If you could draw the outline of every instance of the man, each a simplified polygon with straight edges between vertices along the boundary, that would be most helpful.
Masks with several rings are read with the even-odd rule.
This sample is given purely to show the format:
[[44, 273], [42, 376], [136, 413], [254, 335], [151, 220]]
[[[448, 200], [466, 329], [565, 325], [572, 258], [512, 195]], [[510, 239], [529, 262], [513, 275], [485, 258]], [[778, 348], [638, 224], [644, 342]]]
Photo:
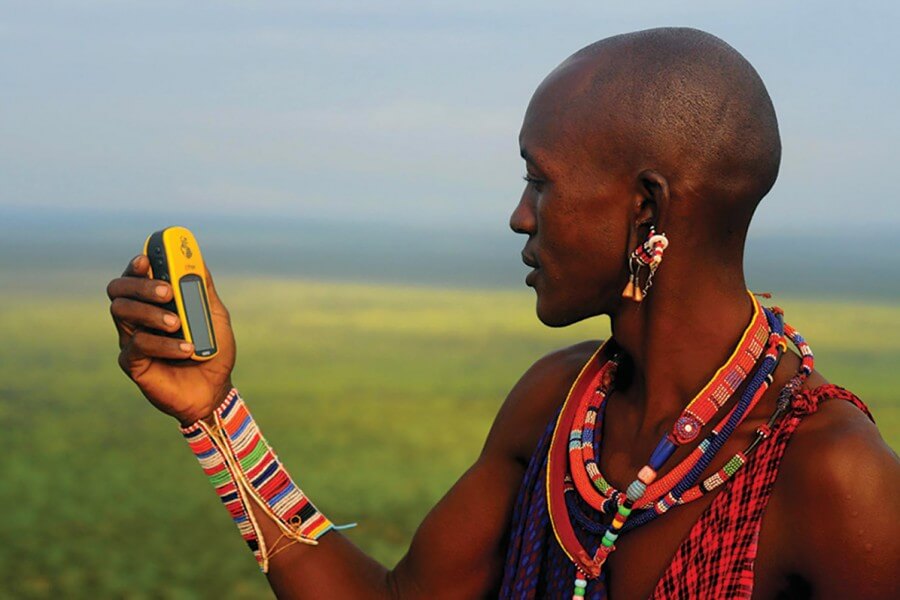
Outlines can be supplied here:
[[[536, 290], [538, 318], [551, 327], [561, 327], [598, 314], [610, 315], [615, 342], [625, 355], [619, 379], [607, 406], [600, 466], [609, 481], [625, 488], [692, 397], [728, 357], [747, 324], [752, 309], [742, 271], [743, 244], [753, 211], [777, 178], [781, 142], [771, 101], [757, 73], [738, 52], [714, 36], [692, 29], [654, 29], [605, 39], [574, 54], [544, 79], [528, 106], [519, 139], [529, 181], [509, 223], [514, 231], [528, 236], [522, 256], [533, 269], [525, 281]], [[272, 559], [267, 576], [279, 598], [474, 598], [496, 596], [503, 578], [514, 507], [526, 471], [541, 437], [600, 341], [588, 341], [545, 355], [524, 373], [502, 405], [478, 459], [422, 522], [405, 557], [391, 571], [370, 559], [337, 530], [324, 535], [317, 546], [294, 544]], [[895, 518], [900, 508], [900, 463], [863, 412], [846, 402], [825, 399], [799, 426], [780, 462], [750, 563], [753, 597], [896, 598], [900, 543]], [[108, 288], [121, 345], [120, 365], [154, 405], [186, 426], [200, 419], [212, 425], [211, 414], [227, 395], [236, 351], [227, 312], [211, 284], [211, 303], [221, 347], [217, 359], [186, 367], [165, 360], [188, 358], [192, 348], [145, 330], [178, 331], [178, 318], [157, 306], [171, 299], [171, 286], [147, 279], [148, 259], [138, 256]], [[613, 599], [646, 598], [653, 592], [680, 544], [725, 486], [622, 536], [603, 568], [607, 592]], [[718, 455], [726, 458], [745, 448], [775, 408], [778, 394], [800, 367], [800, 356], [786, 351], [772, 375], [770, 387]], [[631, 273], [629, 255], [647, 238], [651, 227], [668, 237], [664, 258], [642, 303], [622, 295]], [[254, 506], [253, 513], [270, 545], [279, 536], [277, 525]], [[827, 381], [814, 371], [803, 385], [814, 389]], [[671, 460], [680, 461], [697, 445], [687, 443]], [[714, 462], [704, 476], [722, 467]]]

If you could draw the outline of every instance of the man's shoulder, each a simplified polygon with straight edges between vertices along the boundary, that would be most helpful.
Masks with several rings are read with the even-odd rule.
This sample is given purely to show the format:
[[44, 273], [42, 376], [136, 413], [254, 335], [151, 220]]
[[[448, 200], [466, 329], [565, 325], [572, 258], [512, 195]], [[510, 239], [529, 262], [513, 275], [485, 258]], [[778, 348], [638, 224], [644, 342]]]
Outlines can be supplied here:
[[512, 388], [498, 413], [488, 438], [487, 446], [493, 444], [501, 447], [502, 451], [510, 454], [521, 463], [526, 464], [549, 420], [565, 399], [568, 391], [580, 371], [601, 344], [602, 340], [588, 340], [551, 351], [535, 361], [523, 374]]
[[874, 579], [857, 585], [872, 585], [873, 597], [878, 597], [879, 577], [897, 567], [898, 533], [895, 516], [900, 508], [900, 459], [882, 438], [876, 426], [860, 409], [844, 399], [826, 397], [820, 400], [818, 410], [803, 417], [785, 451], [773, 494], [779, 497], [777, 505], [784, 513], [776, 519], [784, 527], [779, 527], [790, 539], [794, 563], [814, 581], [825, 581], [838, 576], [854, 581], [867, 571]]
[[876, 474], [897, 476], [900, 472], [900, 460], [883, 438], [876, 426], [863, 411], [852, 403], [840, 398], [830, 398], [826, 396], [822, 398], [816, 411], [803, 417], [786, 449], [780, 469], [783, 484], [791, 488], [792, 495], [807, 496], [811, 494], [820, 494], [827, 489], [839, 489], [851, 486], [857, 488], [867, 480], [874, 479]]

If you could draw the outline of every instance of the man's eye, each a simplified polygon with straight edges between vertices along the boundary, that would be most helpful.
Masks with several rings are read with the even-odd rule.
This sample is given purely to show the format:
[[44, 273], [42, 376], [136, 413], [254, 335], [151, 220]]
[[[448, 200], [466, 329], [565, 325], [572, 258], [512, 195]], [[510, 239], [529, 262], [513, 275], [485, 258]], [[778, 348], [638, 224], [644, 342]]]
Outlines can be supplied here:
[[524, 180], [533, 187], [537, 191], [541, 191], [541, 188], [545, 181], [541, 179], [532, 176], [526, 173], [523, 177]]

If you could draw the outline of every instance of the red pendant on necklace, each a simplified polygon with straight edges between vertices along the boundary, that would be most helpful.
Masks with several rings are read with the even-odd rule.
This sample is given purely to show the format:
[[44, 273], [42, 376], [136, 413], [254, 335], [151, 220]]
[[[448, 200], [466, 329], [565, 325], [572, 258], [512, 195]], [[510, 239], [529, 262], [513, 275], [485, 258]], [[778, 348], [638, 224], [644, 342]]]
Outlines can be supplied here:
[[[593, 461], [593, 447], [587, 447], [587, 458], [583, 450], [583, 432], [594, 428], [599, 405], [609, 391], [615, 372], [615, 363], [608, 359], [601, 362], [599, 358], [607, 348], [608, 340], [589, 359], [571, 387], [557, 419], [548, 453], [546, 476], [547, 507], [555, 537], [566, 554], [579, 570], [590, 578], [597, 578], [608, 555], [614, 548], [611, 543], [599, 546], [595, 557], [589, 554], [576, 537], [565, 503], [566, 479], [569, 474], [579, 494], [595, 509], [600, 509], [604, 500], [613, 493], [601, 494], [591, 481], [603, 478], [596, 466], [588, 472], [586, 458]], [[753, 309], [753, 315], [739, 342], [726, 362], [687, 406], [669, 434], [670, 448], [693, 441], [745, 379], [763, 352], [769, 337], [769, 328], [765, 314], [754, 296], [750, 293]], [[702, 453], [694, 451], [686, 460], [694, 464]], [[684, 462], [672, 471], [681, 472], [692, 468]], [[646, 483], [650, 486], [656, 475], [654, 471]], [[628, 518], [620, 514], [621, 506], [615, 518]], [[642, 500], [651, 496], [638, 493]]]
[[[769, 332], [765, 314], [755, 297], [750, 293], [753, 310], [751, 319], [727, 361], [692, 399], [677, 420], [669, 437], [675, 445], [682, 445], [693, 440], [744, 380], [762, 354]], [[568, 448], [569, 468], [573, 482], [580, 496], [594, 509], [605, 513], [604, 502], [617, 492], [602, 476], [594, 451], [600, 442], [599, 431], [595, 430], [598, 413], [602, 408], [611, 387], [616, 365], [608, 363], [602, 366], [601, 386], [581, 397], [570, 428]], [[700, 446], [658, 481], [655, 473], [648, 474], [648, 488], [635, 506], [643, 508], [651, 505], [664, 496], [702, 456], [705, 448]], [[721, 419], [723, 424], [729, 418], [730, 414]]]
[[750, 296], [753, 303], [753, 315], [738, 344], [723, 366], [719, 368], [709, 381], [687, 406], [672, 428], [672, 436], [680, 446], [696, 439], [702, 429], [733, 394], [747, 376], [759, 359], [766, 345], [769, 335], [768, 325], [764, 312], [752, 292]]

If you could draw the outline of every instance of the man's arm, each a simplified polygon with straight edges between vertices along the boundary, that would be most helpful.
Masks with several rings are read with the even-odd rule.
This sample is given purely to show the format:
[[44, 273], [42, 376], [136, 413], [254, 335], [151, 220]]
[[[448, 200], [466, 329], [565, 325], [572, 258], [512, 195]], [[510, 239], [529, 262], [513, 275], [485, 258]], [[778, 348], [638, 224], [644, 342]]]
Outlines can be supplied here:
[[[389, 570], [368, 556], [339, 531], [331, 531], [320, 538], [317, 546], [294, 544], [271, 559], [267, 576], [277, 598], [336, 598], [481, 598], [496, 586], [502, 568], [504, 535], [510, 518], [517, 489], [523, 473], [520, 465], [491, 452], [482, 455], [430, 512], [418, 529], [407, 553], [393, 570]], [[268, 544], [280, 535], [276, 526], [255, 504], [252, 508]]]
[[815, 598], [855, 598], [864, 599], [897, 598], [900, 587], [897, 576], [900, 571], [900, 534], [896, 519], [900, 511], [900, 459], [883, 440], [874, 424], [858, 409], [845, 401], [829, 400], [800, 424], [785, 454], [776, 485], [782, 487], [783, 500], [778, 505], [786, 508], [786, 515], [777, 521], [783, 524], [781, 539], [789, 551], [786, 565], [809, 583]]
[[[416, 532], [408, 553], [393, 570], [388, 570], [362, 552], [337, 530], [320, 537], [316, 546], [293, 543], [271, 559], [267, 575], [277, 596], [287, 598], [349, 597], [354, 598], [481, 597], [497, 587], [501, 577], [508, 528], [515, 498], [528, 460], [554, 408], [561, 403], [573, 379], [600, 342], [587, 342], [551, 353], [537, 361], [514, 386], [500, 410], [477, 461], [432, 510]], [[187, 359], [193, 348], [181, 340], [159, 335], [157, 330], [175, 332], [181, 327], [177, 316], [164, 308], [174, 293], [169, 283], [149, 279], [149, 260], [142, 254], [131, 261], [121, 276], [107, 286], [111, 313], [118, 333], [120, 350], [119, 364], [156, 408], [176, 418], [185, 427], [201, 418], [212, 425], [208, 418], [227, 396], [236, 349], [228, 311], [220, 299], [210, 274], [207, 281], [212, 316], [220, 351], [214, 359], [187, 367], [171, 359]], [[248, 503], [270, 548], [281, 531], [252, 501]], [[316, 490], [308, 490], [314, 504]]]
[[[498, 588], [502, 575], [508, 532], [515, 499], [530, 455], [555, 407], [562, 401], [571, 382], [599, 342], [587, 342], [548, 354], [531, 366], [512, 389], [496, 417], [480, 456], [430, 512], [417, 530], [407, 553], [393, 570], [388, 570], [364, 553], [339, 531], [332, 531], [320, 538], [317, 547], [294, 543], [271, 559], [267, 576], [277, 598], [467, 598], [485, 597]], [[252, 509], [269, 544], [279, 537], [279, 529], [255, 504]], [[316, 490], [308, 490], [314, 500]]]

